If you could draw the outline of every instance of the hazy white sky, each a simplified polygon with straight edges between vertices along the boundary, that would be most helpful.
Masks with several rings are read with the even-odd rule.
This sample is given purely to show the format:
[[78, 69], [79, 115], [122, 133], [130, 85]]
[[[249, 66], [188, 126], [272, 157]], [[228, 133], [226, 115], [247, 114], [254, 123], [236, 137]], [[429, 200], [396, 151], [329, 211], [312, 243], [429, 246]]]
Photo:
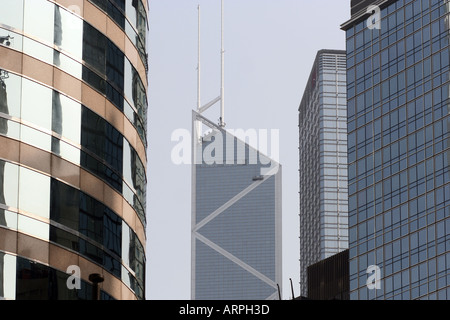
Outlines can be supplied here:
[[[339, 26], [350, 18], [350, 0], [224, 0], [225, 33], [225, 117], [228, 129], [280, 129], [280, 162], [283, 168], [283, 299], [291, 299], [290, 277], [293, 281], [295, 295], [299, 295], [299, 239], [298, 194], [298, 107], [317, 51], [321, 49], [345, 49], [345, 34]], [[220, 94], [220, 0], [150, 0], [149, 37], [148, 188], [147, 211], [147, 299], [168, 300], [190, 299], [191, 227], [191, 169], [189, 165], [175, 165], [171, 159], [171, 151], [178, 142], [171, 141], [171, 134], [178, 129], [191, 130], [191, 111], [197, 107], [197, 5], [201, 7], [202, 102], [206, 103]], [[219, 116], [219, 109], [217, 104], [204, 115], [216, 123]]]

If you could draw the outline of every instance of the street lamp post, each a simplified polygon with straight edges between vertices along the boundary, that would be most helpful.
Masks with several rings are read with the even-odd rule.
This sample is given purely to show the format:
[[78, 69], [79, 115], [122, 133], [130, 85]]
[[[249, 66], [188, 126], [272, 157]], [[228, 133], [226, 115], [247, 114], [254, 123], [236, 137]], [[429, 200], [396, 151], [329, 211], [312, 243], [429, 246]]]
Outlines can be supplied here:
[[93, 283], [92, 294], [92, 299], [95, 300], [100, 300], [100, 296], [99, 283], [101, 283], [105, 280], [104, 279], [100, 274], [95, 273], [89, 275], [89, 280]]

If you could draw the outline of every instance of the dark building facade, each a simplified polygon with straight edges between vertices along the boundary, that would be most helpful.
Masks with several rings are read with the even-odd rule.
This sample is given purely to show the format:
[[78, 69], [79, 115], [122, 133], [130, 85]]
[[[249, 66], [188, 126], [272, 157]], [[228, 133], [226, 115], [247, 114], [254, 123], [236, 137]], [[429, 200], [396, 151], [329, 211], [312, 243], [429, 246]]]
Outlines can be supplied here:
[[[346, 33], [347, 50], [348, 148], [349, 176], [349, 244], [350, 298], [355, 300], [376, 299], [450, 299], [450, 187], [449, 30], [449, 0], [400, 0], [396, 1], [352, 1], [352, 19], [341, 26]], [[366, 14], [368, 5], [379, 5], [379, 9]], [[379, 280], [376, 287], [369, 284], [372, 277]], [[380, 268], [374, 274], [373, 267]]]
[[308, 267], [307, 271], [308, 281], [308, 299], [313, 300], [349, 300], [349, 250], [347, 249], [314, 264]]
[[102, 299], [145, 299], [146, 165], [147, 69], [146, 38], [148, 1], [114, 0], [103, 1], [73, 0], [50, 1], [44, 0], [3, 0], [0, 12], [0, 297], [4, 299], [93, 299], [91, 274], [98, 274], [104, 280], [99, 285]]

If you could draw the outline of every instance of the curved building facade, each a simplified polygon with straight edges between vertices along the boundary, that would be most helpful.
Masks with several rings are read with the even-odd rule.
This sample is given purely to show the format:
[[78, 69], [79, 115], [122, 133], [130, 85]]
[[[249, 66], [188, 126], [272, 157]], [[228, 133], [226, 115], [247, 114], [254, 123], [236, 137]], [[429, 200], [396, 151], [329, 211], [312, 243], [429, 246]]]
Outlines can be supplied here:
[[148, 5], [147, 0], [1, 0], [0, 21], [0, 299], [93, 299], [92, 283], [88, 276], [98, 274], [105, 280], [99, 284], [101, 299], [145, 299], [145, 286], [146, 170], [147, 64], [146, 41]]

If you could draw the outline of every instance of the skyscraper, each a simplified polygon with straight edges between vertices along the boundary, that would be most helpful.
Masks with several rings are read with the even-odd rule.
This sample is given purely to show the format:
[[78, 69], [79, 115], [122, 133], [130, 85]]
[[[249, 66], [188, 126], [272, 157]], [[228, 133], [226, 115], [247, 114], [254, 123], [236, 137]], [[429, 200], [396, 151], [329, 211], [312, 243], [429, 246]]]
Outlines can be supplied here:
[[91, 275], [98, 275], [104, 280], [100, 284], [100, 299], [143, 299], [145, 290], [146, 166], [147, 62], [146, 39], [148, 2], [139, 0], [135, 1], [121, 0], [93, 1], [2, 0], [0, 14], [0, 283], [0, 297], [7, 299], [93, 299]]
[[310, 76], [299, 107], [299, 158], [300, 240], [300, 288], [302, 296], [308, 296], [307, 267], [316, 263], [348, 248], [347, 209], [347, 141], [346, 118], [346, 70], [345, 51], [333, 50], [322, 50], [317, 53]]
[[193, 111], [193, 154], [192, 177], [192, 278], [191, 285], [192, 299], [203, 300], [246, 300], [279, 299], [278, 284], [281, 290], [281, 168], [279, 164], [220, 126], [213, 123], [198, 113]]
[[450, 209], [449, 62], [449, 0], [437, 0], [358, 1], [352, 0], [351, 19], [342, 25], [347, 39], [348, 156], [349, 168], [349, 227], [350, 299], [450, 299]]

